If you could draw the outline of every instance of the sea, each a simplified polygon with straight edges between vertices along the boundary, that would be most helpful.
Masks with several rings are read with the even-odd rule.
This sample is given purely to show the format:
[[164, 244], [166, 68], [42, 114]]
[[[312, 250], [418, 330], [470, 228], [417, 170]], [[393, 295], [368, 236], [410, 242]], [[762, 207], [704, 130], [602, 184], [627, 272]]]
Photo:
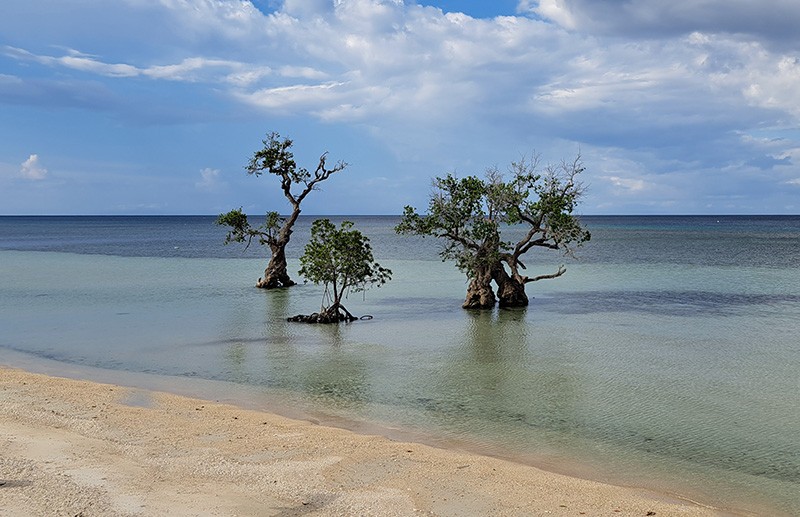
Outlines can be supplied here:
[[[349, 324], [317, 325], [286, 322], [288, 316], [319, 311], [324, 289], [296, 276], [313, 217], [301, 216], [288, 249], [290, 272], [299, 284], [287, 290], [267, 291], [253, 287], [266, 266], [266, 249], [223, 244], [226, 230], [214, 224], [215, 216], [0, 216], [0, 363], [29, 370], [173, 392], [242, 405], [370, 433], [496, 456], [556, 471], [690, 499], [743, 514], [800, 515], [800, 216], [582, 216], [593, 238], [571, 258], [550, 250], [534, 250], [524, 262], [530, 275], [552, 273], [563, 263], [568, 270], [562, 277], [528, 284], [530, 305], [524, 309], [462, 310], [467, 277], [438, 256], [443, 243], [431, 238], [397, 236], [397, 216], [330, 217], [335, 223], [347, 218], [370, 239], [377, 262], [393, 271], [392, 281], [380, 288], [349, 296], [344, 305], [356, 316], [372, 316]], [[519, 230], [508, 227], [503, 233], [512, 239]]]

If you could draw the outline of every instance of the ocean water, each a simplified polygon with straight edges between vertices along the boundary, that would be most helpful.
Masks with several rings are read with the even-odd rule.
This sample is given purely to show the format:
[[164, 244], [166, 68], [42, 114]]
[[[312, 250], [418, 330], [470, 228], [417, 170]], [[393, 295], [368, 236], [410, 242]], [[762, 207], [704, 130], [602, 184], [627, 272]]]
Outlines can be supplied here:
[[[264, 250], [222, 245], [225, 231], [213, 224], [214, 217], [0, 217], [0, 363], [80, 371], [103, 381], [115, 372], [136, 382], [209, 396], [208, 388], [251, 407], [288, 408], [323, 421], [497, 455], [561, 471], [678, 494], [712, 504], [766, 514], [800, 515], [800, 217], [584, 217], [594, 238], [572, 259], [542, 250], [527, 261], [529, 272], [550, 272], [563, 262], [569, 271], [560, 278], [528, 285], [531, 305], [526, 309], [471, 312], [460, 309], [467, 282], [452, 264], [439, 261], [437, 240], [395, 236], [396, 217], [349, 217], [371, 239], [377, 261], [395, 272], [390, 284], [346, 300], [350, 312], [375, 318], [335, 327], [286, 323], [286, 316], [318, 310], [322, 288], [303, 284], [287, 290], [267, 292], [252, 287], [265, 266]], [[302, 217], [289, 249], [290, 270], [295, 271], [313, 217]]]

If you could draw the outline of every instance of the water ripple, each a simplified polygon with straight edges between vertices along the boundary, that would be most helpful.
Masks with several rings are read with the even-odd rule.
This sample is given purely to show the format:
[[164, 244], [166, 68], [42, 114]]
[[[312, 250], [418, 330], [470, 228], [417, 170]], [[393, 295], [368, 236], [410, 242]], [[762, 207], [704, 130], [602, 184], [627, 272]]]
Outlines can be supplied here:
[[800, 304], [800, 295], [788, 294], [761, 294], [729, 293], [687, 290], [683, 291], [669, 291], [651, 290], [649, 291], [586, 291], [561, 293], [551, 298], [539, 298], [534, 301], [536, 306], [554, 312], [570, 314], [586, 314], [602, 312], [632, 312], [676, 316], [722, 316], [735, 314], [744, 309], [758, 306], [767, 307], [785, 304]]

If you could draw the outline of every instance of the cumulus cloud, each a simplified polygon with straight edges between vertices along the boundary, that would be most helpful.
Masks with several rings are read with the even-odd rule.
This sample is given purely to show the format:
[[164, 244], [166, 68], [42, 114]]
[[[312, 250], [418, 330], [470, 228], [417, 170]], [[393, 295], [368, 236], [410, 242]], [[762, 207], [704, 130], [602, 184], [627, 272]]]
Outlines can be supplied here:
[[553, 52], [552, 35], [545, 34], [541, 22], [525, 19], [476, 20], [462, 14], [445, 14], [440, 10], [392, 0], [298, 1], [286, 2], [281, 10], [267, 16], [254, 9], [234, 10], [223, 8], [237, 2], [164, 2], [171, 16], [184, 21], [198, 17], [235, 26], [259, 26], [259, 41], [250, 31], [235, 43], [220, 47], [218, 52], [246, 57], [242, 60], [192, 56], [173, 63], [139, 64], [108, 60], [78, 50], [66, 49], [66, 56], [46, 55], [15, 47], [4, 47], [3, 52], [12, 58], [117, 79], [145, 77], [155, 80], [215, 83], [232, 98], [280, 113], [311, 114], [327, 120], [352, 120], [354, 114], [364, 120], [374, 116], [416, 119], [415, 113], [429, 120], [445, 120], [469, 107], [479, 109], [493, 99], [515, 99], [508, 91], [530, 83], [530, 74], [519, 74], [526, 64], [544, 69], [545, 62], [558, 62], [558, 53]]
[[[202, 45], [184, 41], [202, 34], [217, 35], [225, 41], [215, 47], [218, 54], [240, 56], [236, 59], [194, 54], [167, 64], [160, 58], [139, 63], [110, 60], [69, 48], [63, 56], [37, 54], [21, 48], [4, 46], [3, 52], [12, 58], [118, 79], [139, 77], [178, 82], [208, 82], [227, 92], [232, 99], [284, 114], [314, 115], [327, 120], [381, 117], [413, 118], [413, 112], [444, 120], [456, 114], [475, 111], [542, 114], [583, 113], [594, 110], [640, 113], [655, 107], [657, 112], [696, 114], [696, 105], [720, 106], [720, 93], [726, 102], [744, 102], [754, 107], [798, 112], [800, 68], [795, 55], [771, 52], [758, 40], [732, 39], [714, 34], [732, 32], [736, 20], [755, 28], [749, 32], [767, 38], [755, 29], [776, 18], [794, 26], [800, 8], [785, 0], [767, 9], [744, 0], [677, 1], [631, 0], [623, 3], [609, 0], [522, 0], [519, 8], [583, 33], [568, 34], [535, 18], [509, 17], [482, 20], [398, 0], [285, 0], [274, 13], [265, 15], [250, 3], [236, 0], [195, 1], [161, 0], [159, 19], [169, 19], [183, 30], [156, 36], [168, 44], [200, 49]], [[658, 34], [681, 36], [661, 43], [635, 44], [622, 40], [600, 41], [584, 34], [600, 27], [607, 31], [635, 27], [654, 35], [654, 24], [664, 27]], [[155, 9], [153, 2], [128, 0], [138, 10]]]
[[44, 180], [47, 176], [48, 172], [39, 162], [39, 156], [36, 154], [31, 154], [27, 160], [22, 163], [19, 173], [20, 177], [30, 180]]
[[[644, 120], [639, 114], [651, 112], [656, 126], [693, 123], [702, 118], [697, 110], [713, 113], [706, 121], [726, 116], [729, 103], [739, 102], [758, 108], [788, 110], [800, 116], [800, 90], [792, 87], [800, 78], [797, 57], [770, 52], [762, 44], [697, 33], [662, 43], [636, 44], [616, 40], [599, 45], [594, 38], [566, 34], [541, 21], [520, 17], [500, 17], [489, 21], [394, 0], [291, 0], [269, 16], [233, 1], [195, 2], [164, 1], [170, 15], [183, 21], [201, 19], [222, 34], [241, 29], [239, 42], [221, 48], [224, 53], [236, 52], [242, 59], [190, 56], [173, 63], [140, 65], [107, 61], [69, 48], [64, 56], [39, 55], [20, 48], [4, 47], [5, 54], [12, 57], [114, 78], [140, 77], [179, 82], [205, 82], [217, 85], [233, 99], [273, 113], [314, 116], [327, 121], [368, 121], [372, 118], [445, 121], [471, 113], [517, 116], [526, 113], [556, 119], [570, 113], [611, 112]], [[542, 0], [527, 7], [566, 26], [580, 27], [578, 15], [594, 19], [595, 7], [580, 0]], [[603, 10], [617, 13], [608, 19], [625, 18], [627, 11], [660, 19], [661, 5], [639, 0]], [[255, 26], [261, 29], [260, 40], [247, 50], [243, 45], [253, 43]], [[253, 50], [266, 47], [272, 51], [260, 53]], [[738, 2], [735, 7], [747, 12]]]

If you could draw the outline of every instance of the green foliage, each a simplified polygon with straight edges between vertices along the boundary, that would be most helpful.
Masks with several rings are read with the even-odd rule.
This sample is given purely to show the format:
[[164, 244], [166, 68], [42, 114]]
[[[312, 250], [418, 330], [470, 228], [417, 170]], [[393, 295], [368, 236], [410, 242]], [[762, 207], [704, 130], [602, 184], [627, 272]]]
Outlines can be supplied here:
[[279, 231], [285, 220], [276, 212], [270, 212], [266, 214], [265, 221], [261, 226], [253, 228], [249, 223], [247, 215], [242, 212], [242, 207], [217, 216], [216, 224], [230, 228], [226, 236], [225, 245], [231, 242], [246, 243], [245, 250], [249, 247], [253, 239], [256, 237], [261, 245], [267, 244], [272, 246], [277, 240]]
[[[573, 163], [563, 163], [558, 166], [549, 166], [539, 174], [539, 158], [535, 155], [530, 159], [525, 158], [510, 165], [510, 179], [506, 180], [497, 168], [487, 169], [485, 179], [470, 176], [458, 179], [451, 174], [435, 178], [426, 215], [419, 215], [413, 207], [406, 206], [401, 221], [395, 229], [399, 234], [413, 234], [440, 238], [445, 242], [439, 256], [444, 260], [455, 260], [457, 266], [472, 278], [478, 269], [497, 267], [502, 260], [514, 270], [521, 264], [520, 257], [534, 247], [558, 249], [570, 254], [573, 247], [589, 240], [590, 236], [573, 212], [583, 191], [575, 177], [584, 170], [579, 156]], [[501, 240], [502, 225], [528, 225], [529, 231], [519, 242], [508, 242]]]
[[395, 229], [399, 234], [413, 234], [438, 237], [444, 239], [444, 245], [440, 254], [443, 260], [454, 260], [458, 268], [471, 276], [480, 265], [497, 259], [496, 254], [499, 250], [499, 229], [498, 220], [491, 217], [487, 197], [487, 183], [473, 176], [458, 179], [452, 173], [442, 178], [438, 177], [434, 179], [434, 188], [426, 216], [421, 216], [411, 206], [406, 206], [401, 221]]
[[342, 299], [350, 292], [364, 291], [373, 285], [381, 286], [391, 279], [391, 270], [382, 267], [374, 261], [372, 250], [368, 238], [359, 231], [354, 229], [352, 222], [344, 221], [338, 229], [329, 219], [320, 219], [313, 222], [311, 229], [311, 239], [305, 247], [304, 252], [300, 259], [301, 267], [299, 274], [311, 282], [325, 285], [326, 295], [330, 301], [329, 307], [338, 307]]
[[[264, 147], [260, 150], [256, 151], [245, 168], [248, 174], [259, 176], [266, 172], [278, 176], [281, 183], [281, 189], [293, 208], [292, 216], [287, 221], [289, 230], [300, 211], [300, 205], [304, 198], [313, 190], [318, 188], [318, 183], [327, 180], [330, 176], [343, 170], [349, 165], [341, 160], [331, 167], [327, 165], [327, 151], [322, 154], [315, 169], [311, 172], [305, 168], [298, 168], [292, 152], [293, 140], [286, 138], [281, 139], [278, 132], [270, 132], [262, 142]], [[292, 187], [298, 184], [303, 184], [297, 189]]]
[[297, 183], [310, 179], [310, 174], [307, 169], [303, 168], [298, 169], [292, 151], [293, 141], [287, 137], [281, 140], [280, 133], [272, 132], [267, 135], [267, 139], [263, 140], [264, 148], [255, 153], [245, 168], [249, 174], [260, 176], [264, 171], [280, 176], [286, 181]]

